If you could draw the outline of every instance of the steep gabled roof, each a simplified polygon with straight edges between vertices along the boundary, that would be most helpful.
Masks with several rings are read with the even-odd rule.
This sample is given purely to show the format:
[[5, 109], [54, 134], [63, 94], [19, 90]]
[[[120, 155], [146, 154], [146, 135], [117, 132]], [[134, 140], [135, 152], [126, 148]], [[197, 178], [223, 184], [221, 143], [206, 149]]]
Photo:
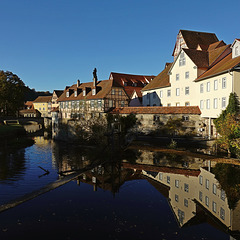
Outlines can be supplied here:
[[181, 33], [184, 39], [186, 44], [189, 49], [195, 49], [199, 46], [197, 45], [205, 46], [209, 46], [209, 45], [219, 41], [217, 37], [214, 33], [202, 32], [193, 31], [185, 30], [180, 30]]
[[52, 98], [52, 96], [40, 96], [36, 98], [33, 102], [34, 103], [40, 103], [45, 102], [43, 103], [47, 102], [51, 102]]
[[222, 55], [223, 56], [225, 57], [224, 53], [227, 53], [227, 50], [229, 54], [231, 50], [230, 49], [230, 45], [223, 45], [223, 46], [215, 48], [216, 49], [208, 50], [209, 56], [209, 66], [210, 66], [216, 62], [216, 60], [220, 60]]
[[128, 114], [132, 113], [137, 114], [196, 114], [200, 115], [201, 113], [201, 112], [198, 106], [182, 106], [174, 107], [176, 106], [168, 107], [164, 107], [154, 106], [152, 107], [128, 107], [116, 108], [111, 111], [111, 113], [116, 114]]
[[54, 91], [58, 98], [60, 97], [63, 92], [63, 90], [54, 90]]
[[207, 68], [209, 65], [208, 57], [208, 53], [207, 51], [203, 51], [192, 49], [183, 49], [183, 50], [190, 58], [195, 64], [198, 68]]
[[170, 86], [170, 84], [168, 72], [172, 65], [172, 63], [166, 63], [165, 68], [162, 72], [157, 75], [151, 82], [142, 89], [142, 91], [150, 90], [159, 88], [166, 87]]

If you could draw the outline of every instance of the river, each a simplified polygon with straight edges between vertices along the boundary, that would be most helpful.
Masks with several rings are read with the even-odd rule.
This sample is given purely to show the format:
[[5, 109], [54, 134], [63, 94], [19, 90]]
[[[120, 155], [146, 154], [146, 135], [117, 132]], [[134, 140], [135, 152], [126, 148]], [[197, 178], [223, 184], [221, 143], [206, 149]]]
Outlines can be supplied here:
[[0, 239], [89, 239], [149, 239], [153, 238], [162, 239], [239, 239], [240, 223], [240, 206], [239, 197], [240, 171], [238, 166], [207, 161], [203, 159], [173, 154], [168, 154], [136, 147], [128, 150], [113, 154], [92, 148], [80, 147], [76, 145], [56, 142], [40, 136], [34, 138], [35, 144], [29, 147], [14, 151], [6, 150], [0, 152], [0, 205], [6, 205], [10, 202], [56, 181], [60, 181], [74, 173], [74, 170], [81, 170], [92, 164], [93, 168], [82, 173], [75, 179], [59, 187], [14, 207], [0, 213]]

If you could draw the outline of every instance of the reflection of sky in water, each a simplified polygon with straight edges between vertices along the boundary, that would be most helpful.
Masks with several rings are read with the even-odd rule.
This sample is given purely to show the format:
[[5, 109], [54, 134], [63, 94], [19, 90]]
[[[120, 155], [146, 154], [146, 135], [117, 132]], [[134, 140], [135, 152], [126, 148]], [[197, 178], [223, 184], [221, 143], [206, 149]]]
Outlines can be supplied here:
[[[8, 201], [42, 187], [47, 184], [57, 179], [57, 174], [54, 166], [52, 166], [52, 159], [51, 142], [45, 140], [41, 137], [36, 137], [36, 143], [32, 146], [25, 148], [25, 154], [19, 155], [17, 161], [22, 162], [24, 168], [15, 173], [11, 173], [14, 175], [11, 178], [0, 180], [0, 204], [4, 203]], [[45, 172], [37, 166], [40, 166], [50, 172], [48, 175], [42, 176]], [[15, 154], [10, 154], [9, 158], [13, 158]]]
[[7, 239], [13, 239], [25, 229], [23, 237], [36, 237], [36, 232], [39, 239], [45, 239], [47, 233], [48, 239], [80, 239], [84, 238], [91, 239], [171, 239], [229, 239], [229, 236], [205, 223], [186, 228], [179, 228], [172, 212], [165, 197], [150, 184], [145, 180], [132, 180], [134, 181], [124, 183], [120, 189], [120, 192], [113, 196], [110, 192], [99, 189], [94, 193], [93, 186], [83, 183], [79, 186], [73, 181], [63, 186], [45, 194], [31, 201], [31, 204], [25, 204], [0, 214], [0, 228], [9, 229], [6, 232], [0, 231], [0, 237], [7, 237]]

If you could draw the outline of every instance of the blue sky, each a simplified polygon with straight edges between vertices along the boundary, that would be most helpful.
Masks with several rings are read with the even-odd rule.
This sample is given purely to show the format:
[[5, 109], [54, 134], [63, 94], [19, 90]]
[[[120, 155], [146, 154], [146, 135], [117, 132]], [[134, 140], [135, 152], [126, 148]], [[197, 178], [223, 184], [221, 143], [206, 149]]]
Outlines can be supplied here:
[[11, 71], [19, 76], [26, 85], [37, 90], [50, 91], [64, 89], [66, 85], [71, 85], [79, 79], [83, 82], [92, 81], [92, 72], [96, 66], [99, 80], [109, 79], [110, 72], [150, 75], [157, 75], [163, 68], [165, 63], [173, 60], [172, 53], [179, 29], [210, 32], [214, 32], [220, 40], [224, 40], [228, 44], [232, 43], [235, 38], [240, 38], [240, 1], [236, 0], [229, 2], [219, 0], [205, 1], [207, 0], [198, 1], [125, 0], [0, 0], [0, 27], [1, 31], [0, 44], [0, 70]]

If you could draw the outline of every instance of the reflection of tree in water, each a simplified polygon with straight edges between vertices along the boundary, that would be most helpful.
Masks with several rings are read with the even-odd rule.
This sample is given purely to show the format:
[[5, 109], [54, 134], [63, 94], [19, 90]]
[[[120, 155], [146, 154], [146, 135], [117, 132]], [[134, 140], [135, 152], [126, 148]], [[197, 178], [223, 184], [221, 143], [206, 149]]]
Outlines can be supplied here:
[[215, 175], [216, 179], [218, 180], [220, 184], [222, 189], [226, 192], [228, 203], [230, 209], [235, 209], [236, 205], [240, 198], [240, 170], [239, 166], [232, 165], [221, 163], [217, 163], [215, 167], [212, 170]]
[[19, 179], [22, 174], [23, 176], [24, 171], [26, 170], [25, 161], [25, 151], [26, 150], [22, 149], [15, 152], [10, 153], [6, 151], [2, 151], [0, 157], [0, 181], [8, 179], [9, 180], [10, 179], [15, 181]]

